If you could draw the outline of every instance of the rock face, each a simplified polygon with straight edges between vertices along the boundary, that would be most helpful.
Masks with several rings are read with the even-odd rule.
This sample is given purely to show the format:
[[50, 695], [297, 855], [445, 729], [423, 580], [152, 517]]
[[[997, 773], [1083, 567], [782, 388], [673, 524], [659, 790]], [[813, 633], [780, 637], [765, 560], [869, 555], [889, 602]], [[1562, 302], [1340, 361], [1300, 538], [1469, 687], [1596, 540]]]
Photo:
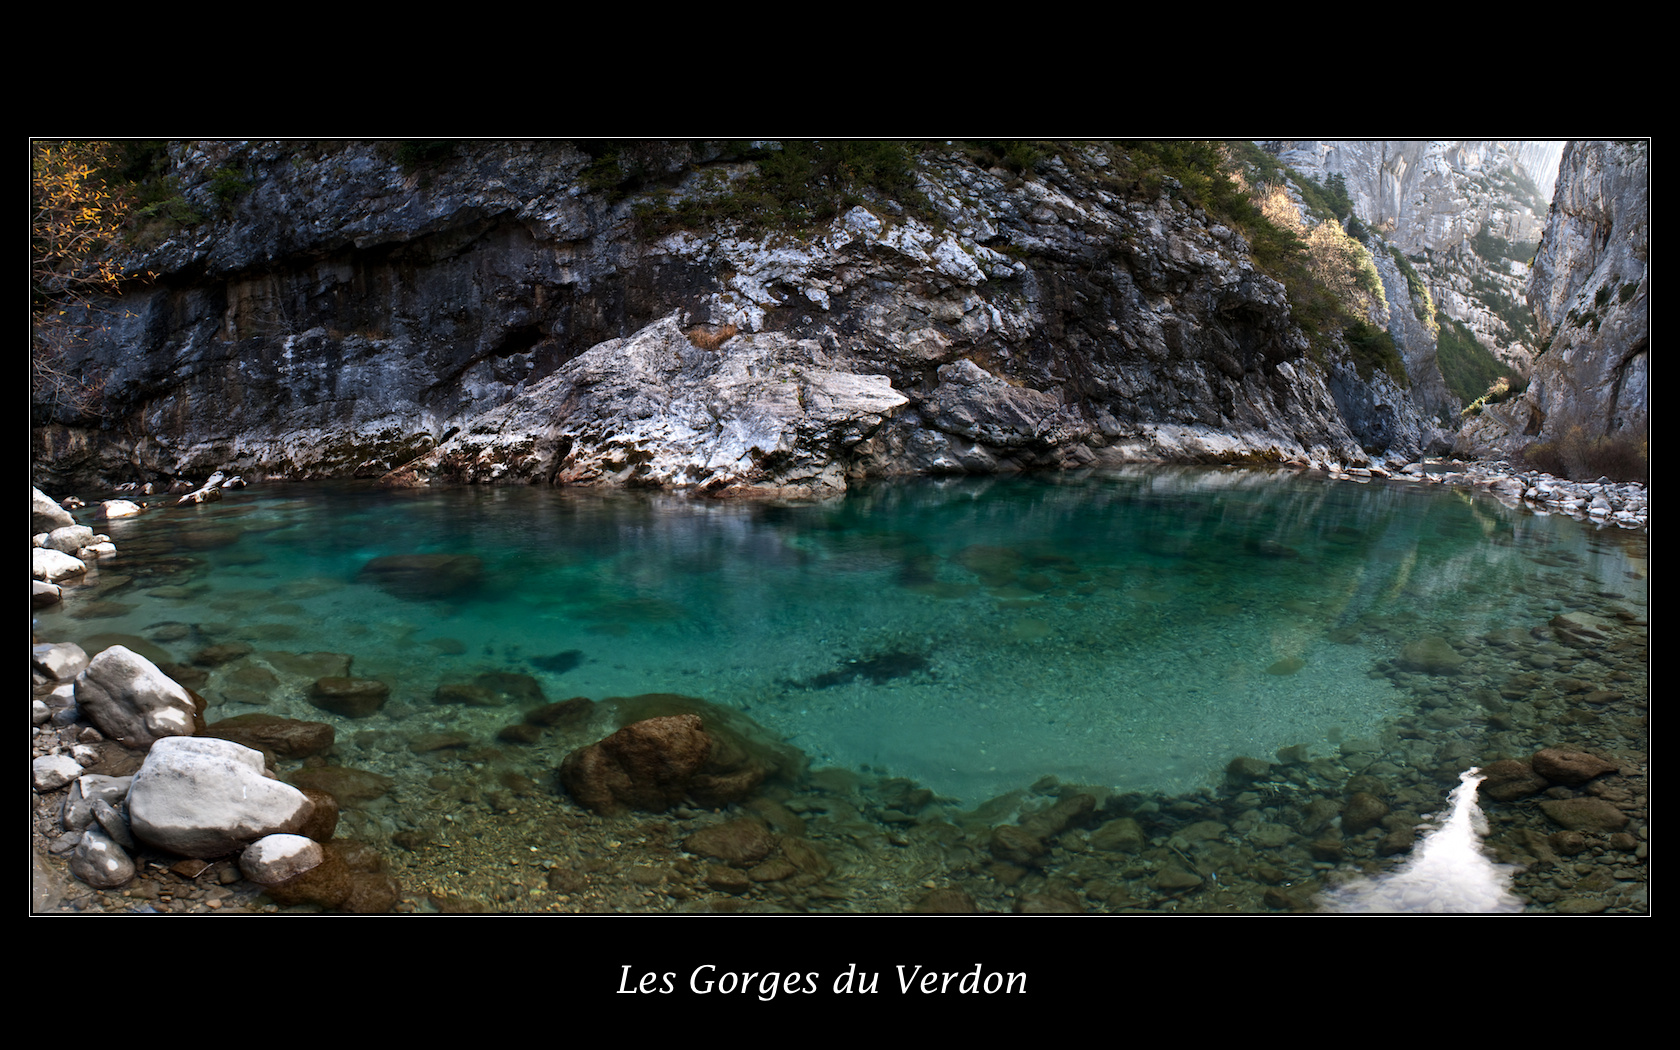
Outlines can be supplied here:
[[1534, 309], [1540, 344], [1527, 393], [1505, 405], [1493, 406], [1460, 433], [1456, 446], [1467, 455], [1508, 454], [1532, 442], [1557, 440], [1575, 427], [1586, 440], [1607, 436], [1642, 440], [1648, 431], [1649, 254], [1649, 143], [1571, 142], [1563, 154], [1552, 209], [1527, 288], [1528, 304]]
[[[1450, 421], [1468, 399], [1450, 395], [1435, 362], [1438, 324], [1456, 322], [1468, 329], [1480, 344], [1519, 374], [1527, 374], [1540, 341], [1522, 299], [1535, 247], [1545, 223], [1548, 193], [1556, 180], [1562, 142], [1403, 140], [1326, 141], [1272, 140], [1260, 144], [1298, 172], [1322, 184], [1334, 177], [1342, 178], [1354, 216], [1381, 241], [1371, 246], [1391, 309], [1384, 323], [1406, 360], [1415, 399], [1429, 412]], [[1392, 253], [1399, 252], [1429, 293], [1428, 303], [1417, 302]], [[1415, 325], [1419, 313], [1428, 321]]]
[[560, 484], [635, 484], [659, 487], [697, 486], [718, 493], [740, 485], [844, 490], [843, 464], [862, 441], [879, 429], [886, 415], [907, 402], [884, 375], [859, 375], [834, 367], [819, 343], [772, 333], [737, 336], [720, 348], [706, 349], [691, 342], [673, 313], [626, 340], [613, 340], [595, 347], [499, 408], [476, 419], [464, 432], [402, 469], [392, 480], [405, 484], [445, 481], [542, 481]]
[[181, 230], [130, 262], [164, 277], [126, 294], [108, 326], [64, 367], [104, 375], [105, 427], [60, 410], [34, 430], [37, 473], [58, 482], [163, 482], [225, 469], [250, 477], [390, 476], [399, 483], [453, 480], [688, 486], [703, 492], [831, 492], [855, 476], [1079, 466], [1114, 459], [1363, 463], [1369, 451], [1419, 452], [1431, 434], [1411, 397], [1383, 375], [1362, 377], [1338, 348], [1310, 351], [1280, 284], [1256, 268], [1244, 238], [1187, 203], [1171, 178], [1147, 193], [1105, 180], [1122, 145], [1065, 146], [1025, 177], [979, 165], [960, 145], [917, 153], [914, 176], [925, 206], [878, 198], [806, 229], [750, 234], [727, 222], [656, 236], [638, 218], [666, 187], [677, 202], [702, 198], [753, 168], [716, 144], [666, 143], [649, 170], [663, 182], [624, 194], [599, 186], [594, 157], [570, 142], [459, 142], [420, 171], [406, 169], [391, 143], [200, 142], [173, 145], [173, 173], [187, 199], [222, 214], [216, 179], [237, 170], [246, 187], [223, 218]]

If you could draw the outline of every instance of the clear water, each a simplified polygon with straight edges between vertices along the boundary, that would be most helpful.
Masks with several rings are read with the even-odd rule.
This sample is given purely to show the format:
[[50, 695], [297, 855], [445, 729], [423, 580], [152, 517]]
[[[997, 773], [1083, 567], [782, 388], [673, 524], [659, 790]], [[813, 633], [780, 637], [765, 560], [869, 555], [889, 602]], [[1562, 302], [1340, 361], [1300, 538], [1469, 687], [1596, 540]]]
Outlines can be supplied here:
[[[432, 704], [437, 685], [501, 669], [535, 675], [550, 700], [674, 692], [737, 708], [825, 764], [910, 778], [965, 807], [1052, 775], [1064, 781], [1173, 796], [1217, 784], [1230, 760], [1303, 744], [1315, 755], [1334, 754], [1346, 741], [1377, 738], [1419, 699], [1371, 669], [1420, 637], [1460, 639], [1537, 626], [1591, 594], [1644, 615], [1644, 535], [1602, 530], [1457, 492], [1256, 472], [1170, 468], [1097, 474], [869, 483], [822, 503], [716, 502], [658, 494], [498, 488], [397, 491], [345, 485], [277, 485], [232, 492], [223, 502], [100, 525], [120, 550], [71, 604], [36, 616], [38, 638], [90, 642], [139, 638], [178, 663], [212, 643], [241, 640], [258, 649], [351, 654], [354, 674], [390, 684], [394, 701], [372, 720], [337, 719], [312, 708], [292, 680], [257, 698], [218, 671], [199, 689], [217, 705], [210, 720], [255, 710], [340, 723], [340, 735], [375, 726], [496, 731], [508, 712]], [[357, 577], [374, 557], [416, 553], [475, 554], [483, 563], [477, 587], [441, 598], [401, 598]]]

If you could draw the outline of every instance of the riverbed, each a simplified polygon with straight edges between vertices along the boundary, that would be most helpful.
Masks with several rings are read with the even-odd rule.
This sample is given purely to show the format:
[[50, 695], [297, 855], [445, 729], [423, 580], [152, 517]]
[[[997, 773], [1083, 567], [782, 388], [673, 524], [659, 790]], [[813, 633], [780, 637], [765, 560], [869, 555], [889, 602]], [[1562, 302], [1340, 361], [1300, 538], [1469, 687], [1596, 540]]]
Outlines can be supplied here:
[[[1641, 813], [1647, 693], [1646, 534], [1513, 507], [1465, 490], [1238, 470], [1140, 468], [1106, 473], [875, 482], [830, 501], [718, 502], [654, 493], [485, 488], [396, 491], [349, 484], [261, 486], [100, 526], [119, 548], [61, 607], [35, 616], [36, 636], [95, 649], [120, 642], [184, 673], [210, 704], [209, 721], [254, 711], [333, 723], [340, 741], [332, 761], [392, 778], [387, 794], [347, 808], [345, 827], [438, 891], [420, 903], [471, 899], [492, 910], [665, 910], [761, 904], [793, 910], [905, 910], [946, 887], [990, 911], [1033, 899], [1053, 910], [1307, 910], [1317, 888], [1384, 865], [1383, 836], [1440, 808], [1463, 769], [1559, 746], [1591, 750], [1623, 763], [1624, 810]], [[612, 731], [616, 698], [673, 693], [745, 718], [804, 755], [810, 774], [774, 787], [769, 798], [822, 853], [829, 871], [789, 892], [774, 878], [719, 892], [679, 848], [684, 831], [729, 817], [689, 811], [607, 832], [592, 863], [585, 820], [559, 791], [552, 773], [566, 751]], [[1515, 887], [1530, 909], [1587, 899], [1604, 910], [1640, 910], [1644, 883], [1638, 847], [1606, 847], [1589, 860], [1540, 856], [1553, 829], [1529, 801], [1489, 809], [1492, 847], [1530, 872]], [[518, 710], [448, 701], [440, 688], [498, 674], [524, 675], [548, 702], [582, 696], [596, 703], [594, 720], [520, 744], [498, 737]], [[328, 713], [311, 702], [312, 672], [298, 654], [336, 654], [351, 675], [385, 683], [390, 699], [364, 719]], [[1095, 808], [1054, 833], [1042, 857], [1004, 857], [987, 833], [1084, 793]], [[1318, 824], [1313, 804], [1344, 799], [1354, 780], [1382, 797], [1392, 819], [1356, 835]], [[416, 557], [429, 569], [400, 580], [369, 568]], [[517, 856], [466, 864], [467, 839]], [[1113, 846], [1120, 821], [1136, 823], [1143, 841]], [[881, 842], [906, 863], [882, 868]], [[426, 857], [453, 848], [448, 872]]]

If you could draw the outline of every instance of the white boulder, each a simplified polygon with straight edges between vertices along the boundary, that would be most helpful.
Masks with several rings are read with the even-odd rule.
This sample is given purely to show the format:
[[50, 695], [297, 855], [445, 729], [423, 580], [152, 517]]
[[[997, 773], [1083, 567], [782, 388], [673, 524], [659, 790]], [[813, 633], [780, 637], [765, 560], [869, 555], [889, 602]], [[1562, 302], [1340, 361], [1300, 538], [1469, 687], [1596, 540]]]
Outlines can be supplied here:
[[302, 828], [314, 810], [311, 801], [296, 788], [264, 775], [262, 753], [224, 739], [169, 736], [154, 743], [128, 792], [129, 823], [136, 838], [155, 847], [183, 856], [206, 858], [236, 853], [252, 841], [277, 833], [292, 833]]
[[192, 735], [196, 705], [186, 690], [143, 657], [117, 644], [96, 655], [76, 679], [76, 704], [102, 732], [129, 747], [144, 748], [161, 738]]

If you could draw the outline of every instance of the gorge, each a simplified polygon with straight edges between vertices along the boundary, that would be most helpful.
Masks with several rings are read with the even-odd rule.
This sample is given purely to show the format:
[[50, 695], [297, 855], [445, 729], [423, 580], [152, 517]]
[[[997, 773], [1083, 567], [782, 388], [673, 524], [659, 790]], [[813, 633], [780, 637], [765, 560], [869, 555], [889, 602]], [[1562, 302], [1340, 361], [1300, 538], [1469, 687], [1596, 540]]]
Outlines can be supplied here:
[[[120, 297], [94, 301], [34, 399], [32, 480], [52, 495], [194, 488], [217, 469], [252, 485], [217, 502], [98, 525], [120, 552], [35, 622], [38, 637], [139, 648], [210, 700], [210, 719], [262, 711], [337, 725], [333, 764], [381, 771], [389, 797], [346, 806], [346, 828], [408, 867], [420, 910], [783, 910], [1306, 911], [1338, 866], [1380, 867], [1466, 768], [1480, 766], [1499, 861], [1529, 866], [1513, 889], [1531, 910], [1643, 909], [1645, 530], [1608, 485], [1590, 521], [1543, 513], [1551, 483], [1518, 460], [1526, 445], [1568, 445], [1584, 467], [1601, 440], [1644, 444], [1648, 290], [1643, 143], [796, 143], [792, 142], [173, 142], [148, 155], [194, 222], [160, 206], [132, 242]], [[676, 700], [702, 696], [707, 719], [747, 718], [802, 751], [813, 768], [748, 804], [601, 826], [550, 784], [561, 754]], [[1614, 772], [1569, 788], [1633, 817], [1632, 826], [1561, 826], [1538, 808], [1538, 753], [1564, 747], [1606, 756]], [[323, 715], [297, 657], [330, 652], [391, 691], [380, 714]], [[529, 677], [548, 701], [576, 692], [593, 716], [501, 736], [519, 717], [482, 693], [493, 675]], [[485, 851], [480, 882], [427, 868], [471, 827], [486, 851], [528, 841], [543, 867], [521, 873]], [[1510, 462], [1493, 491], [1432, 462], [1451, 453]], [[372, 569], [403, 558], [453, 559], [407, 594]], [[719, 830], [777, 844], [751, 860], [686, 848]], [[1474, 352], [1479, 367], [1528, 378], [1498, 397], [1459, 367]]]

